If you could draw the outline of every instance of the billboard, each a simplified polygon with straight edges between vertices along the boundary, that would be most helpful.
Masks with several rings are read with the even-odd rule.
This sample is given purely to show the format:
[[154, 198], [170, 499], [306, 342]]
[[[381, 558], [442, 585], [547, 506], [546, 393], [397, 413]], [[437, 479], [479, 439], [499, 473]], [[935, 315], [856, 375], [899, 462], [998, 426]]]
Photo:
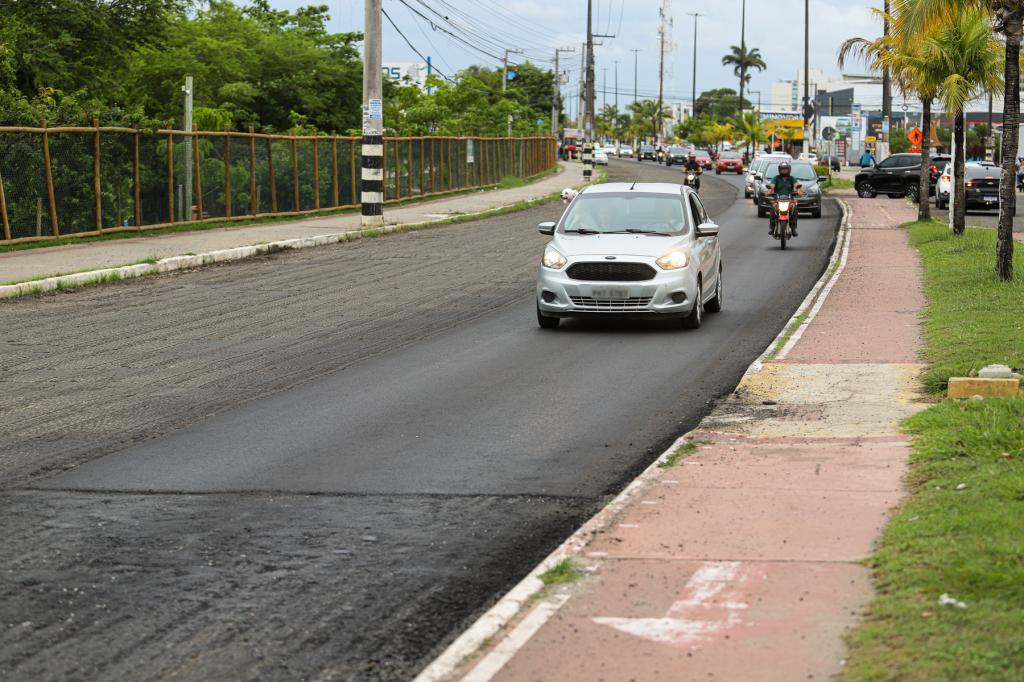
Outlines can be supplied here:
[[383, 77], [403, 85], [416, 85], [422, 88], [425, 84], [428, 71], [427, 64], [423, 63], [393, 62], [386, 62], [382, 64]]

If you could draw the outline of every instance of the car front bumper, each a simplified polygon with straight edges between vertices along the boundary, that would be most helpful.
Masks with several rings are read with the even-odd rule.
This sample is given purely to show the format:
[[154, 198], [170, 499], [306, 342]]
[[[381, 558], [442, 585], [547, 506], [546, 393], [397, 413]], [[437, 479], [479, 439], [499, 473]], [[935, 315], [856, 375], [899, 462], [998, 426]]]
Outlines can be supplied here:
[[[820, 195], [812, 195], [814, 196], [799, 197], [797, 200], [797, 209], [804, 212], [820, 210], [822, 204]], [[766, 209], [770, 209], [772, 205], [773, 200], [765, 195], [759, 195], [758, 200], [759, 206]]]
[[[691, 312], [697, 289], [696, 264], [692, 263], [686, 268], [668, 271], [662, 270], [651, 260], [641, 258], [620, 260], [619, 262], [639, 262], [652, 266], [656, 272], [653, 279], [641, 281], [587, 281], [570, 278], [567, 272], [573, 262], [593, 262], [594, 258], [577, 258], [558, 271], [541, 266], [536, 291], [538, 306], [545, 315], [563, 317], [588, 316], [640, 318], [648, 317], [659, 318], [684, 317]], [[546, 291], [549, 298], [554, 297], [549, 302], [544, 299]]]

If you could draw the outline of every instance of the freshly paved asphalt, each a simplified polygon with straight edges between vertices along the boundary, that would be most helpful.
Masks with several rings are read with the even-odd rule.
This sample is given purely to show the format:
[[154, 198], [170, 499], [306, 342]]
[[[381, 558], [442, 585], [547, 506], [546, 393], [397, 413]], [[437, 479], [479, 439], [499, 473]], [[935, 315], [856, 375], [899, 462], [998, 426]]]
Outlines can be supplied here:
[[[553, 331], [535, 327], [532, 287], [543, 239], [533, 225], [560, 212], [557, 204], [499, 218], [331, 248], [316, 255], [285, 254], [249, 263], [110, 287], [128, 298], [148, 286], [146, 300], [130, 300], [125, 316], [147, 306], [169, 330], [189, 324], [192, 342], [209, 326], [201, 345], [216, 354], [237, 340], [217, 338], [219, 325], [266, 325], [259, 357], [249, 357], [217, 386], [202, 386], [194, 406], [187, 381], [152, 397], [134, 396], [146, 419], [121, 415], [117, 430], [98, 423], [51, 431], [36, 418], [32, 439], [19, 437], [16, 422], [0, 432], [14, 454], [0, 492], [3, 556], [0, 560], [0, 678], [125, 678], [408, 679], [475, 617], [733, 387], [746, 367], [772, 339], [824, 269], [838, 222], [837, 208], [827, 202], [822, 220], [802, 219], [800, 237], [782, 253], [739, 190], [739, 179], [707, 176], [702, 196], [721, 227], [726, 289], [725, 308], [692, 333], [675, 324], [572, 321]], [[292, 287], [326, 278], [341, 291], [376, 285], [385, 324], [372, 328], [343, 319], [325, 325], [340, 303], [316, 309], [280, 297], [269, 311], [257, 306], [225, 322], [226, 303], [275, 294], [264, 278], [287, 275], [294, 268]], [[129, 323], [105, 293], [83, 292], [66, 305], [58, 295], [0, 307], [0, 319], [50, 315], [56, 345], [97, 312], [86, 305], [90, 296], [107, 300], [105, 324]], [[25, 420], [77, 389], [27, 373], [12, 381]], [[164, 288], [194, 287], [215, 276], [219, 315], [205, 321], [179, 301], [186, 290], [161, 299]], [[677, 180], [679, 170], [613, 160], [611, 179]], [[182, 367], [191, 361], [188, 354], [154, 333], [141, 334], [130, 351], [176, 354]], [[82, 380], [97, 403], [122, 375]], [[351, 275], [337, 267], [349, 248], [363, 249], [364, 259]], [[388, 256], [416, 244], [435, 248], [444, 258]], [[330, 337], [332, 345], [291, 357], [293, 343], [316, 344]], [[407, 283], [393, 279], [396, 266], [416, 271]], [[424, 293], [402, 308], [387, 300]], [[224, 389], [245, 372], [245, 389]], [[288, 370], [289, 381], [277, 383], [273, 373]], [[58, 369], [37, 367], [50, 380]], [[450, 258], [473, 257], [468, 266]]]

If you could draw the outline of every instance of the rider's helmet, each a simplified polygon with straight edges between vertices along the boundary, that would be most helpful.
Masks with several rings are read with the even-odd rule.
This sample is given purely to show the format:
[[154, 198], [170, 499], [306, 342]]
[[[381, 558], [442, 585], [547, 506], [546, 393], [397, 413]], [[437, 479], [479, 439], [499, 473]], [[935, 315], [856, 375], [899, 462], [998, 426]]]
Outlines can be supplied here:
[[695, 152], [691, 151], [690, 151], [687, 156], [688, 160], [695, 161], [696, 157]]
[[791, 165], [789, 161], [781, 161], [778, 167], [778, 171], [780, 175], [785, 177], [789, 175], [791, 170]]

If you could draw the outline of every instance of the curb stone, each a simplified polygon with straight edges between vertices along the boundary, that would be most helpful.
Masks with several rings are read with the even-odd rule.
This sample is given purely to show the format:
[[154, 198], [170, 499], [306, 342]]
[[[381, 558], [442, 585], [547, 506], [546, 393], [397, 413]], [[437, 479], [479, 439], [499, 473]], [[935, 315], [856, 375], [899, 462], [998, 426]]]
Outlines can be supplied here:
[[[645, 489], [667, 471], [659, 466], [668, 461], [679, 447], [690, 441], [694, 433], [701, 430], [702, 420], [695, 429], [680, 436], [610, 502], [590, 518], [464, 631], [414, 678], [413, 682], [440, 682], [451, 679], [454, 674], [485, 646], [492, 642], [545, 586], [540, 576], [565, 559], [578, 557], [590, 539], [610, 527], [612, 520]], [[842, 214], [837, 240], [825, 270], [797, 309], [766, 349], [746, 370], [744, 377], [759, 373], [781, 339], [803, 313], [808, 311], [808, 317], [798, 328], [804, 329], [817, 313], [843, 269], [849, 246], [849, 221], [851, 210], [845, 202], [838, 200]]]

